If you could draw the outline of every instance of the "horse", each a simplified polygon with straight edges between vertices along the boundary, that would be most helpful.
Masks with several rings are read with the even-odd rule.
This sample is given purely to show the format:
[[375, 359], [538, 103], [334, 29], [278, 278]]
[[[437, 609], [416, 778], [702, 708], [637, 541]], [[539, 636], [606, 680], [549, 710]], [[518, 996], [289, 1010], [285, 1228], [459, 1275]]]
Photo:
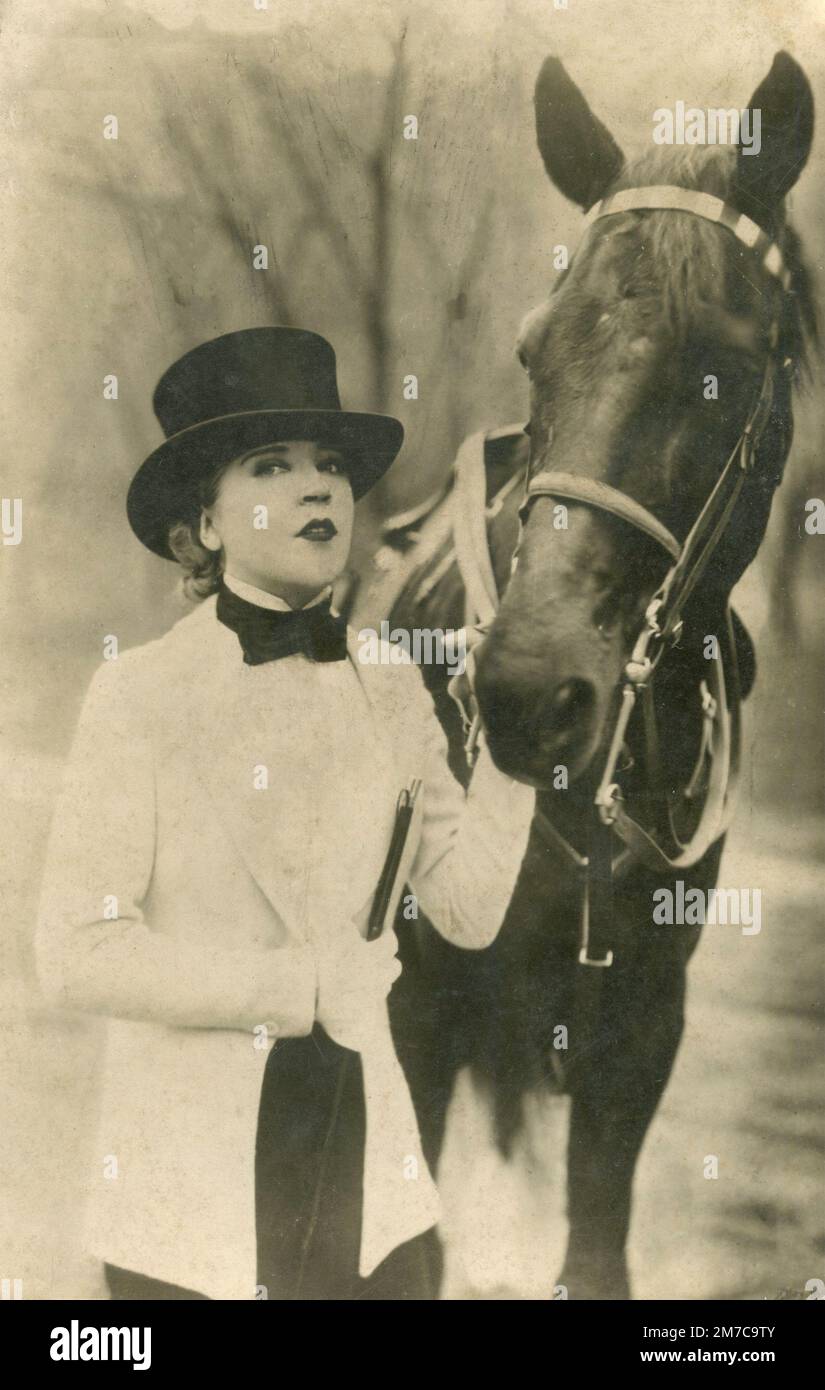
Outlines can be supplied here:
[[[708, 893], [717, 883], [725, 826], [721, 817], [692, 856], [676, 850], [696, 843], [701, 808], [712, 795], [714, 699], [708, 678], [726, 649], [728, 721], [736, 716], [736, 679], [747, 696], [754, 677], [753, 648], [727, 600], [759, 548], [792, 440], [792, 393], [802, 382], [816, 327], [812, 293], [798, 237], [787, 220], [783, 201], [807, 161], [813, 130], [813, 95], [803, 69], [782, 51], [748, 104], [761, 114], [761, 151], [738, 144], [657, 148], [628, 161], [555, 56], [545, 60], [535, 86], [536, 136], [545, 169], [555, 188], [590, 216], [581, 245], [521, 327], [516, 352], [531, 381], [528, 427], [489, 433], [483, 453], [489, 561], [500, 600], [473, 655], [475, 712], [500, 770], [536, 787], [536, 815], [518, 882], [499, 935], [489, 949], [468, 953], [451, 947], [421, 918], [407, 952], [406, 991], [398, 988], [392, 1023], [415, 1096], [428, 1158], [437, 1165], [456, 1076], [465, 1069], [494, 1116], [496, 1141], [506, 1156], [523, 1128], [526, 1096], [542, 1093], [569, 1097], [566, 1173], [567, 1246], [561, 1269], [548, 1270], [548, 1298], [625, 1299], [632, 1297], [627, 1260], [633, 1177], [641, 1147], [672, 1070], [683, 1030], [687, 968], [703, 925], [656, 926], [651, 909], [656, 890]], [[389, 613], [396, 628], [462, 628], [468, 615], [467, 577], [444, 536], [432, 554], [423, 553]], [[452, 769], [467, 781], [462, 723], [442, 666], [422, 668], [448, 739]], [[656, 839], [670, 814], [670, 852]], [[583, 927], [583, 896], [590, 892], [589, 923]], [[721, 778], [733, 771], [730, 747]]]

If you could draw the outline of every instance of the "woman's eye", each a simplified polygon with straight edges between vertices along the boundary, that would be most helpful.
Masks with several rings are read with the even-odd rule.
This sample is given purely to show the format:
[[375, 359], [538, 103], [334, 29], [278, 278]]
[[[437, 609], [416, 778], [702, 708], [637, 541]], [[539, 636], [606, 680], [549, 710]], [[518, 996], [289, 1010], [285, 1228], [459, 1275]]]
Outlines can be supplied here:
[[344, 471], [343, 461], [339, 459], [329, 459], [321, 462], [319, 466], [322, 470], [330, 472], [334, 474], [342, 474]]
[[253, 476], [257, 477], [260, 476], [271, 475], [276, 469], [285, 469], [286, 465], [282, 461], [276, 460], [263, 460], [255, 464], [253, 472]]

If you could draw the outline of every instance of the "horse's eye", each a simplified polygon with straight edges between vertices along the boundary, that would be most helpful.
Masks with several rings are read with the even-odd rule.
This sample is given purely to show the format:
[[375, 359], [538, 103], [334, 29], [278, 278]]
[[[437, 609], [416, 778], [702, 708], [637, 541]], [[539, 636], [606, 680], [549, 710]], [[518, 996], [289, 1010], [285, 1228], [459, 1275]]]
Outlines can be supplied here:
[[656, 299], [657, 291], [655, 284], [643, 275], [637, 272], [633, 277], [629, 279], [620, 286], [620, 297], [625, 300]]

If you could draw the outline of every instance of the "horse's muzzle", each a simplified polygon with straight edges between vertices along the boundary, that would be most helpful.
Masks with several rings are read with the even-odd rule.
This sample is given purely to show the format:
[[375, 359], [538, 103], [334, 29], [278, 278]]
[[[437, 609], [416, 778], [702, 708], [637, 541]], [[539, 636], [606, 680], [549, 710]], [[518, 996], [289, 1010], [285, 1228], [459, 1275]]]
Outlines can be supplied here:
[[481, 655], [476, 670], [475, 691], [491, 754], [497, 766], [508, 775], [537, 786], [551, 786], [561, 766], [566, 769], [568, 781], [572, 781], [582, 773], [592, 758], [597, 741], [597, 696], [595, 686], [587, 679], [571, 678], [555, 685], [526, 680], [523, 673], [503, 666], [495, 656]]

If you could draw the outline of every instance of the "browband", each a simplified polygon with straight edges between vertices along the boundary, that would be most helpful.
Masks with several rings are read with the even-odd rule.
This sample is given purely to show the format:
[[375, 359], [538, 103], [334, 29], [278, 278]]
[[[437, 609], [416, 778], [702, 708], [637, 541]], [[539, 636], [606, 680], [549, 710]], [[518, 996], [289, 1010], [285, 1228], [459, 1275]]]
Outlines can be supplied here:
[[670, 210], [690, 212], [727, 228], [744, 245], [760, 254], [764, 269], [781, 283], [786, 292], [791, 288], [791, 273], [785, 265], [780, 248], [755, 222], [721, 199], [708, 193], [676, 186], [651, 186], [621, 190], [594, 204], [585, 216], [586, 226], [603, 217], [629, 211], [654, 210]]

